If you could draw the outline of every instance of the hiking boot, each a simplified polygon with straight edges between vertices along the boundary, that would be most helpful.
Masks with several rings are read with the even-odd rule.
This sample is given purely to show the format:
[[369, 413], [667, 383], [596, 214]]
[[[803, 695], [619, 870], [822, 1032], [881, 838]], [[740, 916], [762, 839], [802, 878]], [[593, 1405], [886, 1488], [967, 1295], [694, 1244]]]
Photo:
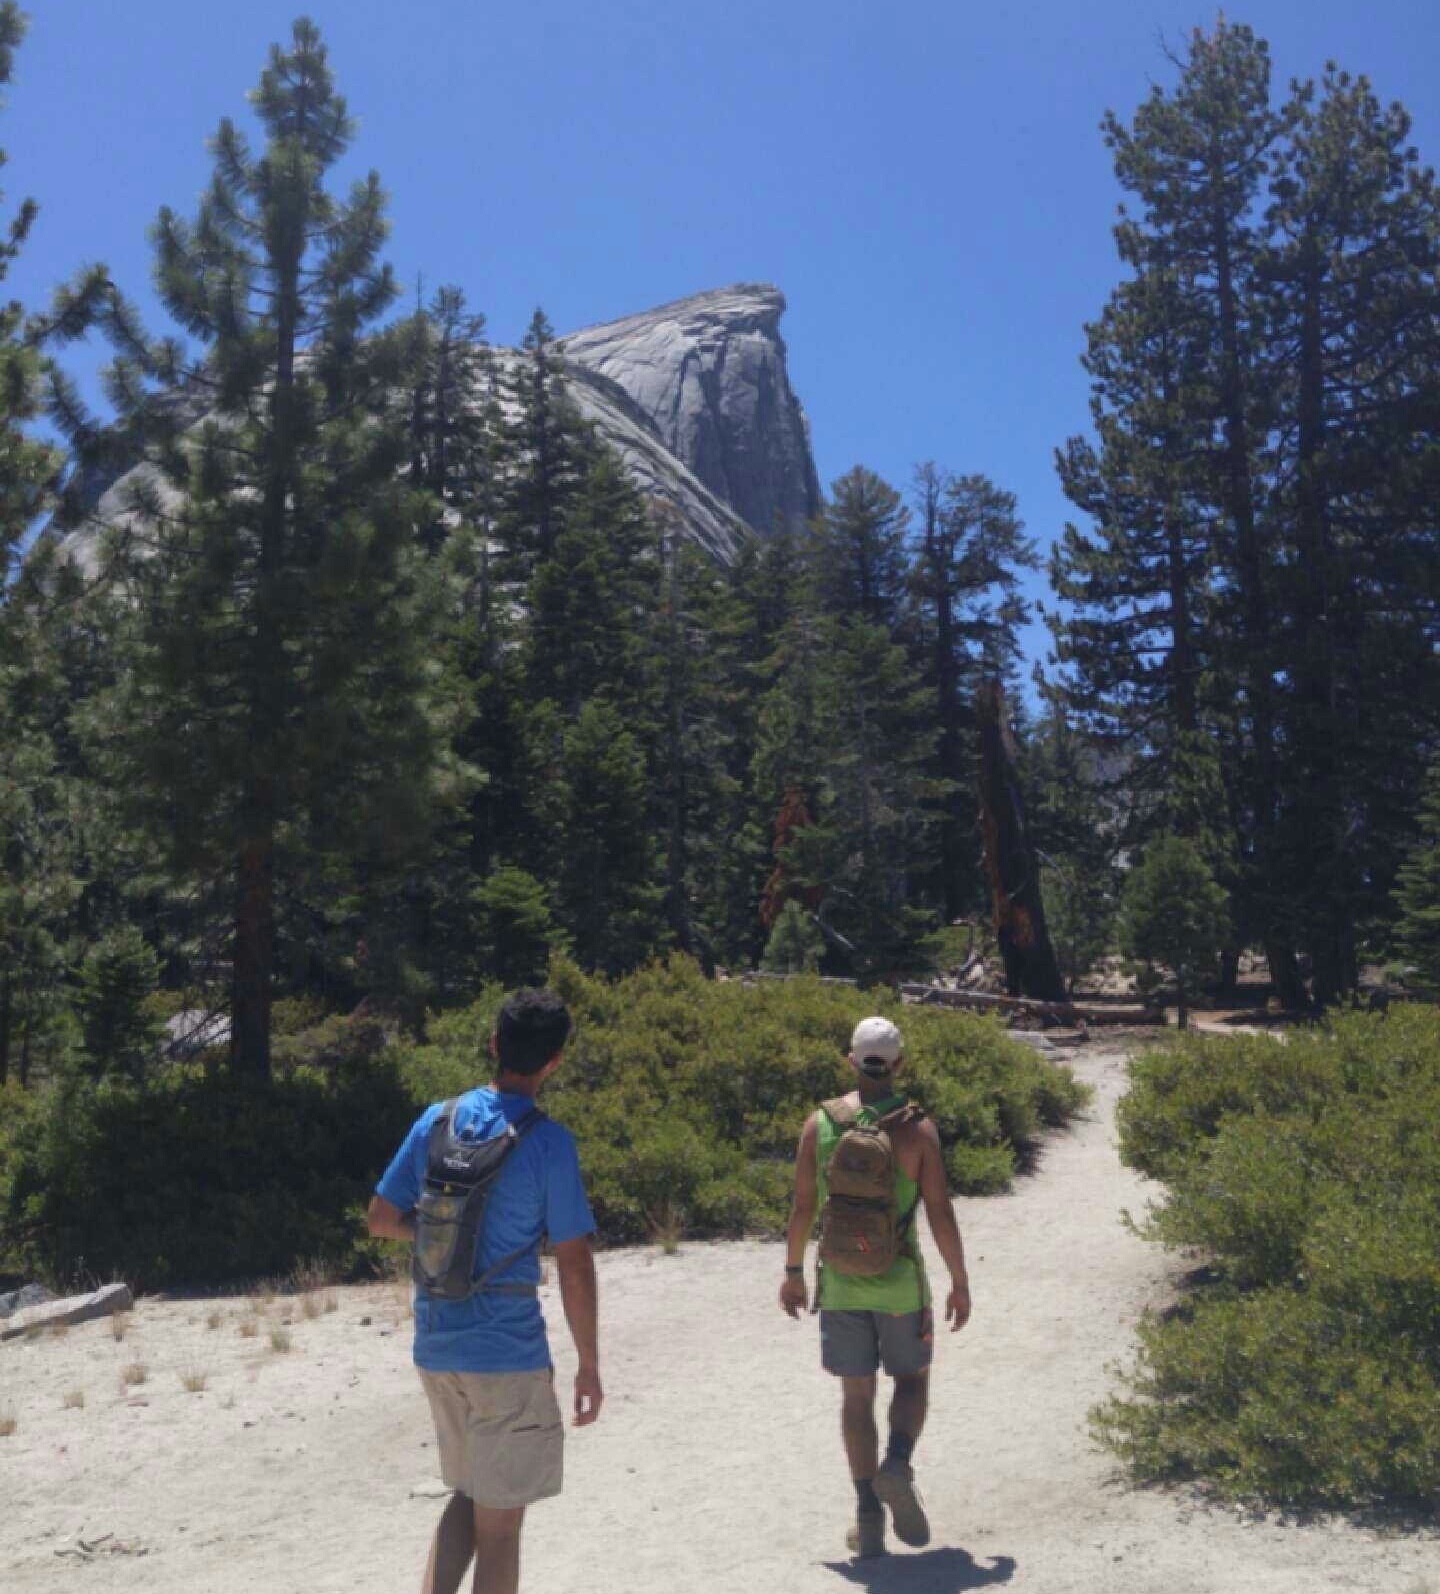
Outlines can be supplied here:
[[846, 1542], [850, 1552], [860, 1558], [873, 1558], [886, 1554], [884, 1511], [857, 1511], [856, 1525], [847, 1531]]
[[922, 1499], [915, 1484], [913, 1468], [909, 1464], [895, 1460], [886, 1460], [881, 1466], [874, 1480], [875, 1493], [890, 1511], [896, 1536], [905, 1544], [912, 1547], [922, 1547], [930, 1541], [930, 1528]]

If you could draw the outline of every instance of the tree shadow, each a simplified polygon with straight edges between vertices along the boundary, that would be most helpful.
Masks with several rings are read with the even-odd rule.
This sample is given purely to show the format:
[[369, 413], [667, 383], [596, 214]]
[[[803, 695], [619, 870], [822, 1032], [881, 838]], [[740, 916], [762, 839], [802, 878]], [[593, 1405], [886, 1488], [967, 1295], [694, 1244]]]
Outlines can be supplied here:
[[1017, 1564], [1013, 1556], [996, 1556], [988, 1566], [982, 1566], [966, 1551], [957, 1547], [942, 1547], [920, 1552], [822, 1563], [829, 1569], [873, 1594], [957, 1594], [1007, 1582], [1013, 1577]]

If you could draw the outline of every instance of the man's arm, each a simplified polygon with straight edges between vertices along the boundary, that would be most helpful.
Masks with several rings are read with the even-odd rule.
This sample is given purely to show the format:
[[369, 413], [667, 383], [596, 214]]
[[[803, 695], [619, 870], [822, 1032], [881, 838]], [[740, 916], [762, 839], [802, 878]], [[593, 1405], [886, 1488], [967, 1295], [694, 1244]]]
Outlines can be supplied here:
[[793, 1318], [798, 1318], [808, 1305], [808, 1294], [803, 1272], [806, 1250], [813, 1228], [818, 1206], [817, 1123], [813, 1113], [804, 1126], [797, 1149], [794, 1191], [791, 1214], [787, 1229], [786, 1274], [781, 1286], [779, 1299], [782, 1309]]
[[951, 1285], [946, 1306], [946, 1317], [955, 1331], [963, 1327], [971, 1315], [971, 1301], [963, 1243], [949, 1193], [939, 1135], [933, 1123], [926, 1119], [919, 1127], [922, 1151], [918, 1183], [928, 1222], [938, 1248], [951, 1276]]
[[598, 1285], [590, 1239], [586, 1236], [554, 1244], [553, 1250], [557, 1266], [563, 1307], [569, 1329], [576, 1348], [579, 1363], [575, 1381], [574, 1422], [577, 1427], [593, 1423], [598, 1417], [603, 1400], [598, 1353]]
[[369, 1235], [374, 1238], [413, 1242], [415, 1235], [415, 1225], [413, 1215], [403, 1211], [385, 1198], [377, 1194], [372, 1197], [367, 1212], [367, 1227]]

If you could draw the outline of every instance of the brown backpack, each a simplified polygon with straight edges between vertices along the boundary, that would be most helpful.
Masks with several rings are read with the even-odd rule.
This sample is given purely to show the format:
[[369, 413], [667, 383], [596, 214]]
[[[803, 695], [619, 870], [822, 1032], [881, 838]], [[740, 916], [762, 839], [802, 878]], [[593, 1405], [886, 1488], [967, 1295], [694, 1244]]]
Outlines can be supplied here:
[[844, 1276], [877, 1277], [888, 1272], [906, 1247], [919, 1199], [902, 1218], [897, 1208], [896, 1179], [899, 1168], [891, 1131], [924, 1116], [914, 1104], [904, 1104], [872, 1123], [859, 1122], [860, 1109], [841, 1097], [823, 1104], [821, 1109], [841, 1132], [824, 1172], [827, 1194], [820, 1216], [819, 1257], [822, 1266]]

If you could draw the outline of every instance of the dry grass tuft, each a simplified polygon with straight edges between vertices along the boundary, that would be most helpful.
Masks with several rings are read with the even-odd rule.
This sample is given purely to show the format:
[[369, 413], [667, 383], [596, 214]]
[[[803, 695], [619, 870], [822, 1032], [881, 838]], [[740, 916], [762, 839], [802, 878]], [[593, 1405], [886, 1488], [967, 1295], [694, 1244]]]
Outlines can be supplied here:
[[69, 1390], [63, 1397], [63, 1409], [84, 1409], [86, 1402], [85, 1391], [80, 1388]]
[[339, 1300], [336, 1292], [332, 1289], [325, 1289], [322, 1294], [321, 1299], [323, 1310], [326, 1314], [333, 1313], [338, 1310]]
[[208, 1372], [202, 1369], [192, 1367], [180, 1371], [179, 1375], [182, 1386], [185, 1391], [191, 1393], [201, 1393], [206, 1389], [208, 1382]]
[[319, 1257], [315, 1257], [297, 1266], [291, 1276], [291, 1286], [295, 1293], [302, 1294], [318, 1293], [337, 1282], [338, 1272], [334, 1265]]
[[121, 1372], [122, 1385], [129, 1386], [137, 1386], [145, 1383], [148, 1379], [149, 1371], [146, 1363], [135, 1361], [126, 1365]]
[[684, 1215], [674, 1206], [667, 1206], [664, 1210], [651, 1216], [649, 1221], [650, 1237], [665, 1256], [678, 1255], [685, 1228]]
[[240, 1337], [248, 1339], [258, 1337], [259, 1325], [257, 1317], [251, 1316], [242, 1320], [238, 1330]]
[[277, 1353], [288, 1353], [292, 1348], [293, 1342], [292, 1337], [288, 1329], [282, 1326], [273, 1328], [270, 1333], [269, 1340], [271, 1351]]
[[217, 1310], [212, 1310], [205, 1319], [207, 1329], [212, 1331], [217, 1330], [221, 1327], [223, 1320], [223, 1315], [221, 1311]]
[[308, 1320], [313, 1320], [321, 1315], [323, 1308], [320, 1296], [316, 1293], [312, 1292], [301, 1296], [301, 1309], [304, 1317]]
[[124, 1341], [128, 1332], [131, 1313], [127, 1312], [114, 1313], [110, 1318], [111, 1332], [113, 1340], [118, 1343]]
[[54, 1339], [62, 1339], [68, 1336], [70, 1325], [64, 1323], [58, 1323], [49, 1328], [49, 1336]]
[[14, 1434], [17, 1428], [17, 1418], [13, 1409], [7, 1408], [0, 1411], [0, 1437], [8, 1437]]

